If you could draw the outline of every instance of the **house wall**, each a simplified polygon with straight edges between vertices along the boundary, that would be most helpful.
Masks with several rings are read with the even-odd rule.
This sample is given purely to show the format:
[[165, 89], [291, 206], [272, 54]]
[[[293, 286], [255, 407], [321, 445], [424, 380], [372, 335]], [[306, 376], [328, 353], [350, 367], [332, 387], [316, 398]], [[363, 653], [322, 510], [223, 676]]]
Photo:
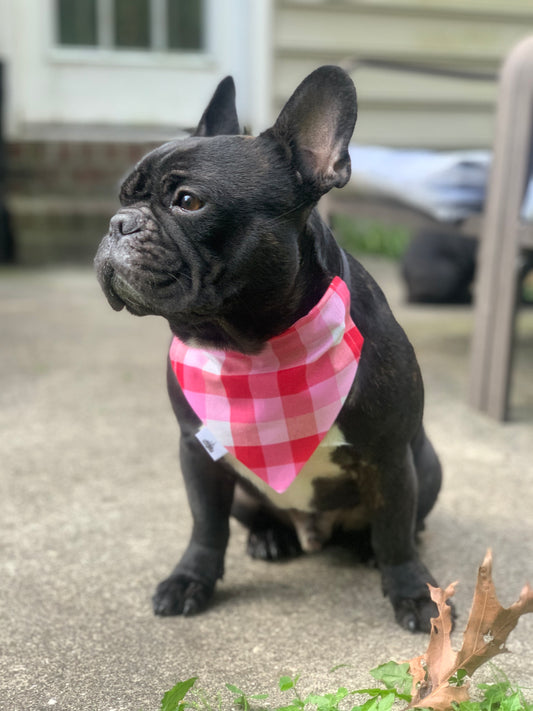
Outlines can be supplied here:
[[77, 127], [82, 138], [84, 130], [97, 126], [103, 131], [106, 127], [135, 126], [147, 133], [151, 129], [164, 126], [170, 131], [195, 125], [218, 80], [228, 73], [234, 74], [240, 86], [239, 101], [243, 109], [248, 103], [250, 58], [247, 37], [253, 9], [245, 0], [204, 0], [206, 15], [206, 50], [198, 53], [172, 53], [149, 51], [114, 50], [58, 46], [55, 35], [55, 0], [0, 0], [0, 56], [5, 60], [8, 102], [5, 109], [7, 136], [16, 140], [52, 134], [57, 126]]
[[[323, 63], [348, 64], [358, 58], [434, 65], [446, 68], [495, 73], [504, 55], [517, 40], [533, 31], [533, 3], [529, 0], [239, 0], [206, 0], [211, 11], [209, 53], [204, 57], [162, 57], [129, 53], [92, 55], [79, 51], [61, 50], [54, 45], [53, 0], [0, 0], [0, 57], [5, 63], [7, 105], [3, 106], [7, 138], [7, 197], [13, 222], [18, 260], [27, 263], [66, 260], [90, 260], [113, 208], [119, 179], [146, 149], [176, 133], [177, 129], [194, 125], [219, 78], [229, 72], [236, 77], [240, 118], [256, 132], [268, 126], [289, 94], [306, 74]], [[496, 90], [496, 81], [466, 81], [361, 66], [352, 72], [359, 93], [359, 118], [354, 139], [362, 143], [439, 148], [482, 147], [490, 146]]]
[[15, 257], [20, 263], [37, 264], [62, 261], [91, 262], [100, 239], [115, 208], [120, 179], [148, 149], [196, 125], [219, 79], [232, 73], [237, 83], [237, 102], [242, 121], [253, 125], [258, 112], [265, 113], [271, 94], [260, 91], [256, 76], [265, 84], [269, 64], [263, 55], [271, 50], [267, 42], [271, 0], [204, 0], [207, 16], [207, 46], [204, 54], [118, 51], [58, 47], [55, 39], [54, 0], [0, 0], [0, 56], [5, 68], [6, 89], [4, 106], [7, 174], [5, 184], [15, 243]]
[[[533, 3], [529, 0], [392, 0], [277, 0], [273, 36], [273, 104], [278, 108], [296, 85], [310, 70], [323, 63], [348, 64], [356, 60], [382, 60], [432, 66], [455, 70], [496, 74], [504, 56], [516, 42], [533, 31]], [[491, 143], [496, 93], [496, 79], [489, 81], [449, 78], [362, 66], [351, 72], [358, 90], [359, 117], [354, 138], [361, 143], [410, 147], [453, 148], [489, 147]]]

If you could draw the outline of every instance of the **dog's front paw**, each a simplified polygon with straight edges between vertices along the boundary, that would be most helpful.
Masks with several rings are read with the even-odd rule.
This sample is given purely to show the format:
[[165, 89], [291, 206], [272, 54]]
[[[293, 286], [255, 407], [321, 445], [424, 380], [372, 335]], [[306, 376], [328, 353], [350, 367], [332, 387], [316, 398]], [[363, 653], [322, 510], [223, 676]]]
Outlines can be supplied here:
[[[437, 584], [425, 566], [417, 558], [403, 564], [392, 566], [381, 566], [383, 591], [390, 598], [398, 624], [405, 629], [412, 632], [424, 632], [429, 633], [431, 629], [431, 618], [437, 617], [438, 611], [436, 604], [431, 600], [428, 583], [436, 588]], [[454, 606], [449, 603], [452, 610], [452, 625], [455, 618]]]
[[[421, 599], [405, 599], [397, 601], [394, 605], [395, 617], [398, 624], [409, 631], [414, 632], [423, 632], [427, 633], [431, 632], [432, 626], [431, 619], [437, 617], [439, 613], [436, 604], [430, 599], [423, 598]], [[454, 605], [448, 601], [447, 604], [451, 607], [452, 627], [453, 627], [456, 617]]]
[[214, 589], [214, 585], [210, 586], [189, 578], [179, 573], [162, 581], [157, 587], [152, 599], [154, 614], [162, 616], [170, 616], [179, 615], [190, 616], [205, 610], [212, 596]]

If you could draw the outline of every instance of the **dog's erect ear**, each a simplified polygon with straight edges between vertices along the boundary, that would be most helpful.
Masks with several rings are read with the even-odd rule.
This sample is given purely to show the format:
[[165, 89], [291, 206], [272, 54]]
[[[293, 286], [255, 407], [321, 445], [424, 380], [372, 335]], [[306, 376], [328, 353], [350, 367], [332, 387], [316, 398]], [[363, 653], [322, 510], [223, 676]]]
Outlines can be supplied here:
[[234, 135], [240, 133], [240, 129], [236, 109], [235, 100], [235, 86], [232, 76], [228, 76], [219, 83], [219, 84], [200, 121], [194, 135], [203, 137], [221, 135]]
[[306, 186], [310, 189], [312, 198], [316, 199], [334, 187], [343, 187], [350, 178], [351, 166], [348, 148], [357, 116], [357, 99], [354, 84], [346, 72], [335, 66], [323, 66], [311, 73], [297, 88], [282, 110], [274, 126], [266, 132], [282, 143], [290, 152], [294, 166]]

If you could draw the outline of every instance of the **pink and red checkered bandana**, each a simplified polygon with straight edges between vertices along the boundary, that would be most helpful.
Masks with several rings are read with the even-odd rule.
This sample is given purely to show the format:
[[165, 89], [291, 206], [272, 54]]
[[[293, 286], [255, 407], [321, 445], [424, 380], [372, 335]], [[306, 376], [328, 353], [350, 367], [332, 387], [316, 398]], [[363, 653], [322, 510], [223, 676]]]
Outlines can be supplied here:
[[175, 337], [170, 348], [170, 360], [178, 381], [189, 403], [216, 442], [203, 442], [207, 450], [217, 449], [219, 457], [227, 451], [279, 493], [285, 491], [311, 456], [333, 424], [349, 392], [355, 377], [364, 339], [349, 316], [350, 296], [347, 286], [340, 277], [335, 277], [318, 304], [284, 333], [269, 340], [259, 354], [250, 356], [234, 351], [207, 350], [187, 346]]

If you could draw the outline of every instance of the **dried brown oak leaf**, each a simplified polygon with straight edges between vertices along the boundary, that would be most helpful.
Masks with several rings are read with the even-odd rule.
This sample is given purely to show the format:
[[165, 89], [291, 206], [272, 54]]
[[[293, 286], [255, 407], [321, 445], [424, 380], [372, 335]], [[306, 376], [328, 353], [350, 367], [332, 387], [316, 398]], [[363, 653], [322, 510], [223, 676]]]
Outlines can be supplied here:
[[527, 583], [522, 590], [519, 599], [508, 608], [503, 608], [497, 598], [492, 577], [492, 554], [489, 549], [479, 570], [472, 606], [463, 638], [463, 645], [458, 653], [451, 648], [452, 613], [447, 601], [455, 592], [455, 582], [444, 590], [429, 586], [431, 596], [440, 614], [433, 619], [430, 639], [426, 653], [410, 660], [410, 671], [413, 677], [412, 701], [409, 707], [432, 708], [436, 711], [447, 711], [452, 708], [452, 703], [468, 700], [468, 684], [456, 686], [450, 684], [448, 680], [463, 668], [469, 676], [484, 663], [496, 655], [507, 651], [505, 645], [508, 636], [516, 625], [520, 616], [533, 611], [533, 590]]

